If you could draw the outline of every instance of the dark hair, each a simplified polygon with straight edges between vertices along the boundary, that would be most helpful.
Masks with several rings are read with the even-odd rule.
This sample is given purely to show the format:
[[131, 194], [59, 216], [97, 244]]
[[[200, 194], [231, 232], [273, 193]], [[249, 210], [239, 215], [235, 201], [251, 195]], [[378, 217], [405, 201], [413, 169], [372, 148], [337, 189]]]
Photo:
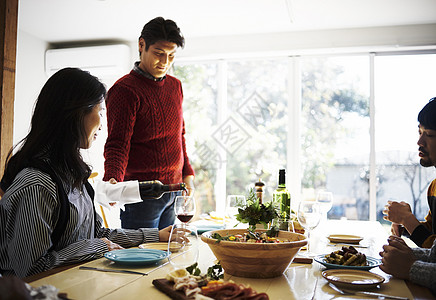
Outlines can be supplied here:
[[11, 150], [8, 155], [3, 180], [6, 185], [10, 185], [18, 172], [35, 160], [46, 159], [61, 179], [67, 184], [80, 189], [91, 173], [91, 168], [84, 162], [80, 153], [80, 145], [87, 139], [84, 124], [84, 118], [94, 107], [102, 102], [106, 94], [106, 88], [98, 79], [87, 72], [76, 68], [63, 68], [50, 77], [43, 87], [37, 99], [31, 121], [31, 128], [27, 136], [14, 147], [21, 145], [18, 151], [13, 156]]
[[418, 122], [427, 129], [429, 129], [436, 130], [436, 97], [434, 97], [429, 100], [429, 101], [419, 113], [418, 116]]
[[169, 19], [165, 19], [162, 17], [156, 17], [144, 25], [141, 34], [139, 38], [143, 38], [146, 44], [145, 50], [148, 51], [149, 47], [159, 41], [166, 41], [174, 43], [179, 47], [183, 48], [185, 41], [180, 29], [175, 22]]

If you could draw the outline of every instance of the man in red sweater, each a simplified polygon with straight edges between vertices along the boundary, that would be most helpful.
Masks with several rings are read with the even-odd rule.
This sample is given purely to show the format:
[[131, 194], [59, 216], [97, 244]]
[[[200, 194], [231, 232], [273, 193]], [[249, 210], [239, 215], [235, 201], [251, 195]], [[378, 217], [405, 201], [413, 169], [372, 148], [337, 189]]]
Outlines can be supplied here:
[[[193, 194], [194, 188], [194, 172], [187, 155], [184, 135], [185, 129], [182, 109], [183, 95], [181, 83], [178, 79], [167, 74], [173, 62], [177, 48], [184, 46], [184, 38], [175, 22], [158, 17], [145, 24], [139, 38], [140, 61], [136, 62], [132, 71], [118, 80], [108, 91], [106, 103], [107, 110], [108, 136], [104, 149], [105, 163], [105, 171], [104, 180], [113, 182], [118, 181], [137, 180], [141, 181], [158, 180], [165, 184], [184, 182], [187, 188], [188, 194]], [[142, 202], [126, 205], [125, 210], [120, 212], [121, 224], [123, 228], [134, 229], [148, 227], [161, 229], [175, 222], [174, 204], [175, 197], [182, 192], [165, 193], [160, 199], [146, 199]]]

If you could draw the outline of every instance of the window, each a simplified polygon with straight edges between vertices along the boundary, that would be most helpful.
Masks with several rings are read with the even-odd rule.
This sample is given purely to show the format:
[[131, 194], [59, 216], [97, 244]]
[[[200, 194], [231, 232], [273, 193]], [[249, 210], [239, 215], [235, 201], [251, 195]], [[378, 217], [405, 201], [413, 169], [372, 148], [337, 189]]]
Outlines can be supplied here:
[[[213, 61], [192, 63], [179, 61], [174, 65], [174, 75], [182, 80], [184, 92], [184, 113], [187, 131], [186, 135], [188, 151], [196, 172], [196, 196], [202, 212], [224, 209], [224, 200], [227, 194], [245, 194], [259, 178], [266, 183], [266, 198], [270, 199], [277, 184], [278, 169], [287, 168], [287, 186], [301, 186], [301, 191], [293, 192], [294, 203], [303, 197], [311, 197], [320, 188], [332, 191], [336, 199], [328, 217], [366, 220], [370, 218], [370, 207], [376, 205], [377, 220], [381, 219], [381, 211], [388, 198], [410, 201], [417, 213], [422, 216], [427, 212], [426, 191], [429, 182], [434, 176], [433, 168], [423, 168], [419, 166], [416, 154], [417, 126], [416, 117], [418, 112], [429, 99], [435, 96], [432, 88], [435, 79], [436, 55], [378, 55], [316, 56]], [[371, 140], [375, 141], [375, 165], [371, 161]], [[300, 162], [294, 173], [292, 161]], [[376, 199], [371, 199], [370, 189], [375, 190]], [[376, 181], [370, 181], [370, 174], [375, 174]], [[298, 138], [292, 133], [297, 125]], [[372, 91], [370, 83], [374, 78], [374, 85]], [[295, 102], [299, 111], [293, 111]], [[370, 108], [374, 102], [375, 114]], [[409, 178], [418, 178], [412, 184]], [[371, 103], [371, 91], [375, 101]], [[374, 63], [374, 72], [369, 68]], [[411, 171], [415, 176], [408, 177]]]
[[186, 133], [185, 135], [188, 153], [192, 165], [195, 170], [195, 194], [197, 201], [197, 211], [206, 212], [214, 211], [216, 204], [216, 196], [219, 191], [216, 185], [219, 171], [224, 163], [219, 151], [216, 146], [212, 141], [211, 131], [217, 126], [219, 117], [218, 100], [218, 88], [219, 68], [216, 62], [210, 63], [195, 63], [175, 68], [175, 76], [182, 81], [184, 100], [183, 107]]
[[428, 55], [375, 56], [375, 85], [376, 129], [377, 189], [377, 219], [382, 222], [382, 216], [381, 212], [387, 200], [392, 199], [409, 202], [416, 216], [422, 220], [428, 211], [428, 207], [426, 195], [429, 183], [436, 177], [435, 168], [425, 168], [419, 165], [418, 148], [417, 144], [418, 136], [418, 124], [417, 117], [419, 112], [429, 99], [436, 96], [434, 85], [436, 76], [434, 71], [436, 67], [436, 54]]
[[[223, 211], [226, 196], [230, 194], [245, 194], [260, 179], [266, 184], [265, 198], [270, 200], [277, 185], [278, 169], [287, 169], [286, 183], [291, 192], [293, 209], [303, 197], [313, 197], [318, 189], [327, 189], [334, 193], [334, 202], [328, 216], [335, 219], [343, 218], [365, 220], [372, 218], [382, 221], [382, 210], [387, 200], [392, 199], [408, 202], [419, 219], [427, 214], [426, 190], [432, 179], [436, 178], [435, 168], [421, 168], [417, 154], [417, 114], [429, 99], [436, 96], [434, 89], [436, 62], [436, 54], [389, 55], [376, 53], [363, 55], [282, 57], [275, 58], [189, 62], [177, 61], [174, 67], [174, 75], [182, 81], [184, 94], [184, 113], [188, 154], [196, 172], [195, 186], [199, 212]], [[84, 151], [84, 158], [93, 162], [94, 170], [103, 175], [103, 148], [107, 133], [103, 130], [92, 149]], [[371, 103], [371, 90], [374, 96]]]
[[329, 213], [330, 218], [369, 219], [369, 183], [368, 179], [370, 139], [369, 132], [369, 56], [358, 56], [313, 58], [301, 58], [302, 83], [301, 152], [302, 186], [307, 195], [314, 195], [318, 189], [325, 189], [334, 193], [334, 204]]
[[[188, 151], [196, 172], [196, 198], [203, 211], [224, 210], [224, 200], [228, 194], [245, 194], [259, 180], [266, 182], [266, 197], [270, 197], [277, 184], [276, 174], [279, 168], [286, 168], [287, 114], [287, 75], [287, 66], [286, 59], [272, 60], [236, 61], [213, 63], [179, 65], [175, 66], [175, 76], [182, 80], [184, 91], [184, 113], [187, 130]], [[221, 78], [221, 82], [217, 82], [215, 78]]]

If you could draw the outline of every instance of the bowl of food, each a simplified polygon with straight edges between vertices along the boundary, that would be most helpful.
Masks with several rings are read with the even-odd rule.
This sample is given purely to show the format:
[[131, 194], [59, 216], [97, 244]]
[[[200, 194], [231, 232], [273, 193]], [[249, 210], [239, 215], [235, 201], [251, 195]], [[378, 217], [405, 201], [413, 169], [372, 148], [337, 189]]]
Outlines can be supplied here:
[[305, 236], [301, 234], [285, 231], [278, 231], [278, 235], [273, 237], [267, 236], [267, 230], [257, 230], [253, 233], [249, 232], [245, 229], [223, 229], [221, 230], [209, 231], [202, 234], [201, 238], [203, 242], [207, 243], [214, 254], [219, 261], [225, 272], [231, 275], [240, 277], [261, 278], [270, 278], [280, 276], [286, 269], [300, 249], [307, 244], [307, 240]]

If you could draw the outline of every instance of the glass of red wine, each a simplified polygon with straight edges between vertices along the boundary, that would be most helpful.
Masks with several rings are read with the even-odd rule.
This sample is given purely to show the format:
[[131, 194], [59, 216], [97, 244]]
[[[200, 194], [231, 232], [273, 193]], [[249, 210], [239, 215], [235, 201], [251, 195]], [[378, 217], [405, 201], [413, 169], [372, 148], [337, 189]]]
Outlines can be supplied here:
[[176, 218], [182, 222], [182, 224], [187, 224], [193, 217], [195, 213], [195, 207], [196, 209], [195, 200], [193, 196], [177, 196], [175, 200], [175, 204], [174, 206]]

